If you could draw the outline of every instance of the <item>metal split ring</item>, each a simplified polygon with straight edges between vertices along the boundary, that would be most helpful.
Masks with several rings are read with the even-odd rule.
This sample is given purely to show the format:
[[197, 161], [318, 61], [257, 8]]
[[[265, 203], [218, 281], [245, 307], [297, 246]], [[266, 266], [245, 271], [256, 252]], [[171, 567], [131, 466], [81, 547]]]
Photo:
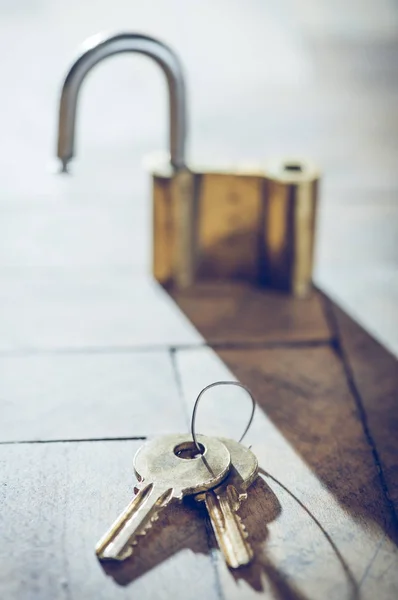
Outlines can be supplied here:
[[191, 432], [194, 443], [199, 453], [204, 453], [198, 442], [195, 430], [195, 422], [198, 405], [201, 398], [205, 392], [211, 388], [222, 385], [234, 385], [243, 388], [248, 394], [252, 402], [252, 409], [250, 417], [246, 427], [240, 439], [239, 438], [239, 443], [243, 440], [252, 423], [254, 415], [256, 404], [255, 400], [250, 390], [243, 384], [238, 382], [232, 381], [219, 381], [210, 384], [203, 388], [196, 399], [193, 410], [192, 414], [191, 425]]

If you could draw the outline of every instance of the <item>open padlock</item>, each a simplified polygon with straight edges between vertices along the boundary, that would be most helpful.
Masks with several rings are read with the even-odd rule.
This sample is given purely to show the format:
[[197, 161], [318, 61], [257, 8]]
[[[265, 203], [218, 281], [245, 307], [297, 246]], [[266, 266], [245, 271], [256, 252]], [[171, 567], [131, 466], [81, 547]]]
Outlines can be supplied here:
[[170, 162], [153, 168], [153, 274], [162, 285], [188, 286], [198, 279], [242, 279], [290, 292], [298, 296], [307, 295], [311, 285], [318, 175], [315, 168], [301, 161], [275, 161], [265, 168], [224, 171], [198, 170], [187, 167], [185, 156], [187, 129], [187, 108], [185, 84], [180, 60], [171, 49], [159, 41], [144, 35], [126, 33], [105, 37], [96, 36], [84, 44], [85, 50], [71, 66], [62, 88], [59, 117], [58, 154], [64, 172], [74, 155], [74, 143], [77, 102], [81, 84], [92, 67], [113, 54], [132, 52], [144, 54], [155, 60], [165, 74], [168, 83], [170, 115]]

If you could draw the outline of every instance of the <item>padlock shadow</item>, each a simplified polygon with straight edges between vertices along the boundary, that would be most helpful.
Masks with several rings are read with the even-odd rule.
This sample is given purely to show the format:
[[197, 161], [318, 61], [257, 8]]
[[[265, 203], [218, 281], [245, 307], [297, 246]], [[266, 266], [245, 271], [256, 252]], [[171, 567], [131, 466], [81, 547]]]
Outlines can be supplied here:
[[[201, 334], [205, 342], [234, 376], [251, 390], [257, 401], [258, 407], [339, 503], [359, 523], [374, 523], [398, 546], [398, 532], [394, 508], [385, 493], [387, 486], [395, 501], [398, 443], [394, 428], [398, 418], [398, 404], [394, 402], [398, 387], [396, 360], [333, 302], [316, 289], [307, 299], [300, 299], [240, 282], [213, 281], [196, 283], [186, 290], [169, 290], [170, 296]], [[374, 450], [368, 449], [369, 436]]]
[[[139, 552], [136, 546], [132, 556], [121, 563], [105, 562], [100, 563], [105, 573], [113, 578], [116, 583], [122, 586], [126, 586], [178, 553], [188, 549], [195, 554], [209, 555], [216, 546], [204, 504], [199, 504], [188, 498], [181, 504], [173, 506], [162, 514], [156, 522], [139, 541]], [[250, 540], [256, 548], [263, 547], [268, 535], [267, 525], [280, 514], [281, 508], [277, 497], [271, 489], [262, 478], [258, 477], [251, 487], [247, 499], [241, 503], [240, 512], [244, 521], [248, 520]], [[253, 586], [257, 585], [253, 579]]]

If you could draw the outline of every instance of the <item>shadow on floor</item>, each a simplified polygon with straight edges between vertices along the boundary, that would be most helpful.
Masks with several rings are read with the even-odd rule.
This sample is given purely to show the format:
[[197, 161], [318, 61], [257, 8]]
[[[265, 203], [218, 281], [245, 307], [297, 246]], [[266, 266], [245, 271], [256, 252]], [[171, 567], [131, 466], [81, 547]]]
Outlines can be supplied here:
[[[398, 405], [394, 400], [398, 395], [398, 364], [382, 347], [370, 353], [368, 363], [366, 350], [371, 344], [371, 339], [363, 336], [353, 345], [352, 327], [362, 330], [337, 308], [316, 291], [309, 300], [299, 300], [242, 285], [212, 283], [208, 286], [201, 284], [185, 292], [168, 292], [235, 376], [253, 392], [259, 405], [313, 471], [356, 520], [376, 522], [397, 545], [398, 541], [396, 512], [387, 492], [398, 492], [398, 436], [392, 434], [394, 423], [398, 423]], [[387, 392], [388, 402], [376, 391], [380, 386]], [[330, 317], [338, 311], [340, 329]], [[356, 372], [348, 363], [352, 359]]]
[[[268, 526], [281, 514], [282, 508], [278, 497], [268, 485], [266, 479], [271, 480], [292, 497], [309, 516], [326, 538], [340, 563], [346, 577], [350, 600], [359, 600], [358, 588], [349, 568], [328, 534], [307, 508], [280, 482], [260, 467], [260, 474], [250, 488], [247, 499], [241, 503], [239, 513], [246, 529], [254, 554], [252, 562], [247, 566], [237, 569], [229, 569], [231, 576], [237, 583], [242, 580], [255, 591], [261, 593], [272, 587], [274, 597], [284, 600], [306, 600], [306, 597], [281, 570], [276, 568], [267, 554], [267, 541], [269, 534]], [[164, 512], [156, 523], [139, 542], [139, 552], [134, 552], [130, 558], [121, 563], [103, 562], [102, 566], [106, 574], [112, 577], [117, 584], [126, 586], [172, 556], [186, 549], [196, 554], [211, 554], [218, 546], [203, 502], [198, 503], [188, 499], [181, 505], [176, 505], [170, 510]], [[217, 563], [224, 560], [221, 554], [217, 554]]]
[[[195, 553], [208, 554], [217, 546], [211, 528], [210, 522], [203, 502], [197, 502], [192, 499], [186, 498], [183, 503], [174, 505], [162, 513], [153, 527], [148, 530], [146, 534], [139, 539], [139, 552], [134, 551], [131, 557], [120, 563], [106, 561], [101, 563], [106, 574], [111, 576], [119, 585], [125, 586], [184, 549], [188, 549]], [[279, 515], [281, 508], [277, 497], [261, 477], [258, 477], [251, 487], [249, 496], [242, 504], [245, 510], [242, 514], [255, 550], [263, 546], [268, 534], [267, 525]], [[259, 584], [255, 575], [256, 569], [249, 566], [238, 577], [242, 577], [256, 589]]]

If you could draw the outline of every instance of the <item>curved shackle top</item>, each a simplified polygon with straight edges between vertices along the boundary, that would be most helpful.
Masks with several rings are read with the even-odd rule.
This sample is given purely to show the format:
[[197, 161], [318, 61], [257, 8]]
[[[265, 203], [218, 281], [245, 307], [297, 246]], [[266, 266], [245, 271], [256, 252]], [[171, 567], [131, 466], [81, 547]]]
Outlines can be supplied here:
[[86, 41], [82, 52], [72, 65], [68, 72], [62, 87], [59, 110], [58, 139], [58, 150], [57, 154], [62, 163], [62, 170], [66, 173], [68, 164], [74, 155], [77, 104], [80, 87], [86, 76], [93, 67], [104, 59], [115, 54], [134, 52], [146, 55], [154, 60], [162, 69], [167, 79], [169, 96], [170, 130], [170, 159], [172, 164], [176, 169], [185, 166], [185, 149], [187, 133], [187, 108], [185, 83], [181, 64], [177, 56], [168, 46], [157, 40], [145, 35], [133, 33], [120, 33], [110, 36], [96, 35]]

